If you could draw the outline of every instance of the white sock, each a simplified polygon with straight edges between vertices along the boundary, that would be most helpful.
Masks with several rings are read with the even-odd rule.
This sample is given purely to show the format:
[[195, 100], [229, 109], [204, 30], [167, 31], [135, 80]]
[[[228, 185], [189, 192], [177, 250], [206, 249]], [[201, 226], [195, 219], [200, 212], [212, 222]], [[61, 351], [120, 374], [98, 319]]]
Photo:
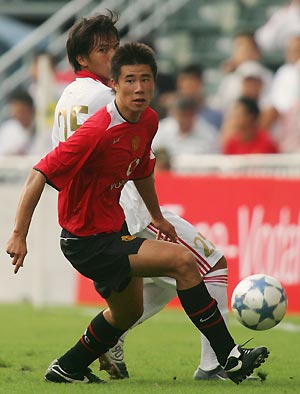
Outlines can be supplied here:
[[[144, 310], [143, 314], [139, 320], [129, 329], [131, 329], [142, 323], [151, 317], [156, 314], [165, 307], [167, 303], [177, 296], [176, 288], [160, 286], [156, 283], [149, 280], [144, 282], [143, 294], [144, 300]], [[124, 339], [127, 334], [129, 330], [122, 335], [121, 339], [125, 340]]]
[[[226, 324], [228, 320], [228, 307], [227, 286], [227, 282], [228, 268], [211, 272], [204, 277], [207, 288], [211, 296], [216, 299], [219, 309]], [[206, 371], [212, 370], [219, 366], [219, 363], [213, 350], [211, 347], [209, 342], [206, 337], [202, 334], [200, 334], [201, 340], [201, 357], [199, 367]]]

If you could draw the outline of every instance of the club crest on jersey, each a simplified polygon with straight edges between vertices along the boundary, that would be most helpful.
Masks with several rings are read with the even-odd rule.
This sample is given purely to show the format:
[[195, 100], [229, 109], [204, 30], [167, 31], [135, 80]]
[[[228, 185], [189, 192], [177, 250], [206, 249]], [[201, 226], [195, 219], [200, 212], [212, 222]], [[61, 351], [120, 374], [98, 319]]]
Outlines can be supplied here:
[[137, 237], [133, 235], [123, 235], [125, 236], [121, 236], [121, 240], [126, 242], [131, 241]]
[[135, 136], [134, 138], [133, 136], [132, 143], [132, 147], [133, 151], [139, 150], [138, 149], [140, 145], [140, 138], [139, 136]]

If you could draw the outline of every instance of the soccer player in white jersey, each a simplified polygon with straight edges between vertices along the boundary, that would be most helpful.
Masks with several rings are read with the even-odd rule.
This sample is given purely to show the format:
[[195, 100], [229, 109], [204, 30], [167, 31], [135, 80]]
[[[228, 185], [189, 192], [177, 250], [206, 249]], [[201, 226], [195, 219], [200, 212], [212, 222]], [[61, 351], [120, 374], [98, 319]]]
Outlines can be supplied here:
[[[119, 43], [119, 35], [112, 15], [108, 16], [101, 15], [88, 19], [83, 19], [75, 24], [70, 31], [67, 43], [67, 51], [69, 60], [76, 74], [76, 80], [66, 88], [56, 106], [52, 139], [55, 147], [60, 141], [64, 141], [97, 110], [110, 102], [113, 98], [112, 90], [109, 86], [109, 75], [110, 61]], [[178, 242], [187, 247], [195, 256], [201, 274], [211, 295], [217, 300], [219, 309], [226, 321], [228, 313], [227, 298], [227, 264], [223, 254], [198, 232], [196, 228], [180, 217], [166, 210], [162, 206], [162, 211], [167, 219], [173, 224], [179, 237]], [[156, 238], [158, 231], [151, 223], [150, 216], [133, 183], [128, 181], [122, 192], [121, 204], [125, 212], [127, 222], [130, 233], [147, 238]], [[144, 321], [158, 312], [172, 299], [177, 296], [175, 280], [168, 278], [144, 279], [144, 313], [136, 325]], [[200, 364], [194, 374], [194, 379], [227, 379], [226, 373], [220, 366], [215, 354], [207, 339], [201, 334], [202, 343]], [[119, 341], [117, 345], [109, 350], [105, 356], [100, 357], [101, 369], [106, 369], [113, 379], [129, 377], [123, 355], [123, 347], [124, 335]], [[99, 44], [96, 49], [92, 47], [90, 38], [95, 36], [99, 36]]]

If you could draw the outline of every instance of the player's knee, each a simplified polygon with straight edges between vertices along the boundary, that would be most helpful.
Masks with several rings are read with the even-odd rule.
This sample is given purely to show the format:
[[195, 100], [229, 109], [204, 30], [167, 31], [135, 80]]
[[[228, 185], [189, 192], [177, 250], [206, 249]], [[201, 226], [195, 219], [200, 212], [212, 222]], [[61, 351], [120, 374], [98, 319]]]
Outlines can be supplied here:
[[213, 266], [209, 272], [217, 271], [218, 270], [223, 269], [227, 269], [228, 265], [227, 266], [227, 261], [225, 257], [226, 256], [222, 256], [220, 260], [216, 263], [214, 267]]
[[228, 267], [226, 258], [224, 257], [226, 256], [222, 256], [220, 260], [218, 261], [216, 265], [217, 269], [226, 269]]
[[194, 272], [198, 272], [196, 264], [196, 261], [194, 257], [190, 251], [183, 247], [180, 254], [179, 252], [177, 256], [176, 267], [176, 271], [181, 277], [185, 277], [192, 274]]

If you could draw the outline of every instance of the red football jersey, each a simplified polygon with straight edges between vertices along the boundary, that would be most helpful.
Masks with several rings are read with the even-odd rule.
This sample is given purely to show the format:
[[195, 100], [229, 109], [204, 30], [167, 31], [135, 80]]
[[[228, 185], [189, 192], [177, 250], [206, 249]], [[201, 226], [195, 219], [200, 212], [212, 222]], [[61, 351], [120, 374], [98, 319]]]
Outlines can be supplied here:
[[113, 102], [98, 111], [92, 116], [66, 141], [61, 143], [36, 164], [34, 168], [42, 172], [47, 177], [47, 182], [59, 191], [58, 208], [58, 216], [61, 227], [78, 236], [87, 236], [102, 232], [114, 232], [119, 231], [125, 219], [125, 215], [119, 203], [120, 193], [127, 180], [143, 178], [149, 176], [154, 169], [155, 159], [151, 151], [151, 144], [158, 127], [158, 116], [149, 106], [142, 114], [138, 123], [129, 123], [119, 113]]

